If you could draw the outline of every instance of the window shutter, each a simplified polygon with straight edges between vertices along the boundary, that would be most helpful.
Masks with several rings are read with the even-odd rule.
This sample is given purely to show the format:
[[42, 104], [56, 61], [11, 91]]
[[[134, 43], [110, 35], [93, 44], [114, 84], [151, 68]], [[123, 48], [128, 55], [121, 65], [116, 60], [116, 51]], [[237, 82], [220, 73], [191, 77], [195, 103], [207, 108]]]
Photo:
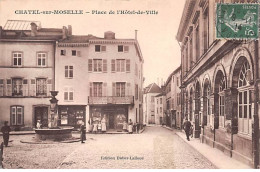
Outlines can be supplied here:
[[2, 79], [0, 79], [0, 96], [4, 96], [4, 80]]
[[92, 60], [93, 59], [89, 59], [88, 62], [88, 71], [91, 72], [92, 72], [93, 65]]
[[47, 96], [51, 96], [50, 90], [51, 92], [52, 90], [52, 79], [48, 79], [47, 82]]
[[124, 46], [124, 52], [129, 52], [129, 46]]
[[106, 51], [106, 46], [101, 46], [101, 51], [104, 52]]
[[7, 79], [6, 88], [6, 96], [12, 96], [12, 80], [11, 79]]
[[88, 83], [90, 84], [89, 87], [89, 92], [90, 90], [89, 95], [91, 97], [92, 97], [93, 89], [93, 83], [92, 82]]
[[115, 60], [113, 58], [111, 61], [111, 72], [115, 72]]
[[81, 51], [77, 51], [77, 56], [80, 57], [81, 57]]
[[105, 59], [103, 59], [103, 72], [107, 72], [107, 60]]
[[116, 83], [114, 81], [112, 84], [112, 96], [116, 96]]
[[107, 84], [106, 82], [103, 82], [102, 87], [103, 91], [102, 89], [102, 96], [106, 96]]
[[16, 106], [11, 106], [11, 111], [10, 109], [11, 114], [9, 115], [11, 115], [10, 120], [11, 118], [11, 125], [16, 125]]
[[23, 96], [28, 96], [28, 81], [29, 80], [25, 79], [23, 81]]
[[29, 90], [30, 96], [36, 96], [36, 80], [35, 79], [31, 79], [30, 87]]
[[127, 83], [127, 95], [130, 96], [131, 96], [131, 83]]
[[130, 59], [126, 59], [126, 72], [130, 72]]

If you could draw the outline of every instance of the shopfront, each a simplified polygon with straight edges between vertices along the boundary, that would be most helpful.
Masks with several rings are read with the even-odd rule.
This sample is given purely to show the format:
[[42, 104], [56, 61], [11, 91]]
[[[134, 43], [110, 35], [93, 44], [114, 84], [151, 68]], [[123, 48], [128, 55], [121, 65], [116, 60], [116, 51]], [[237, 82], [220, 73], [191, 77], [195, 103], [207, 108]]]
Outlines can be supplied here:
[[85, 121], [86, 113], [85, 108], [87, 107], [83, 105], [83, 106], [76, 105], [70, 106], [64, 105], [60, 105], [58, 106], [59, 116], [59, 120], [60, 118], [59, 125], [62, 126], [71, 126], [75, 128], [79, 128], [83, 121], [84, 123]]
[[128, 122], [128, 106], [123, 106], [125, 105], [119, 106], [113, 106], [109, 105], [111, 106], [91, 106], [90, 109], [90, 124], [98, 123], [102, 121], [100, 120], [104, 120], [106, 123], [106, 128], [109, 129], [120, 131], [124, 130], [123, 129], [123, 123], [124, 121]]

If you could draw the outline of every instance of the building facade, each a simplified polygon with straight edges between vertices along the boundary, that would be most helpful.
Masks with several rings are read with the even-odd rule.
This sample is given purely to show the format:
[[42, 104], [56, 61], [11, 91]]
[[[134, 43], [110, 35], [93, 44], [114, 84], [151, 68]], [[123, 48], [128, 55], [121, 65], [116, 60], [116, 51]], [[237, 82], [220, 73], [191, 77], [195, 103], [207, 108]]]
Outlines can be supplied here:
[[163, 92], [155, 96], [155, 124], [158, 125], [164, 125], [166, 122], [166, 97], [165, 92], [161, 91]]
[[4, 121], [8, 121], [11, 127], [16, 130], [30, 130], [35, 127], [37, 120], [41, 120], [44, 127], [48, 127], [48, 120], [50, 117], [50, 91], [54, 89], [54, 81], [55, 77], [54, 72], [54, 61], [56, 40], [62, 38], [62, 29], [41, 28], [39, 22], [19, 21], [9, 20], [3, 28], [0, 26], [0, 108], [1, 111], [0, 116], [0, 125], [3, 125]]
[[182, 114], [194, 124], [195, 128], [195, 137], [200, 137], [203, 142], [221, 150], [225, 153], [234, 158], [256, 167], [259, 163], [259, 120], [258, 105], [259, 93], [258, 89], [259, 85], [259, 58], [258, 54], [259, 48], [258, 41], [249, 41], [243, 42], [221, 39], [219, 40], [215, 38], [216, 33], [214, 19], [216, 14], [215, 7], [215, 3], [220, 2], [225, 2], [229, 3], [235, 1], [187, 0], [183, 12], [177, 36], [177, 40], [181, 43], [181, 49], [182, 53], [181, 57], [182, 61], [181, 67], [182, 73]]
[[161, 88], [155, 83], [151, 83], [153, 84], [150, 84], [146, 87], [144, 88], [143, 95], [143, 114], [144, 124], [155, 124], [156, 118], [155, 107], [156, 102], [155, 101], [155, 96], [156, 96], [161, 93], [162, 93]]
[[166, 96], [166, 125], [172, 128], [176, 128], [180, 129], [181, 127], [182, 122], [181, 107], [181, 91], [179, 87], [180, 87], [181, 81], [181, 67], [179, 67], [171, 73], [167, 79], [166, 84], [165, 82]]
[[56, 76], [56, 90], [61, 91], [57, 97], [59, 100], [59, 115], [61, 119], [61, 125], [68, 125], [78, 127], [83, 120], [91, 131], [92, 123], [98, 123], [104, 118], [107, 125], [107, 129], [112, 129], [121, 131], [123, 126], [124, 121], [129, 122], [131, 118], [133, 123], [143, 123], [142, 95], [143, 81], [143, 59], [137, 39], [115, 39], [115, 33], [109, 31], [104, 33], [104, 38], [99, 38], [91, 35], [81, 36], [72, 35], [61, 41], [57, 44], [56, 63], [57, 65], [55, 71], [60, 74]]

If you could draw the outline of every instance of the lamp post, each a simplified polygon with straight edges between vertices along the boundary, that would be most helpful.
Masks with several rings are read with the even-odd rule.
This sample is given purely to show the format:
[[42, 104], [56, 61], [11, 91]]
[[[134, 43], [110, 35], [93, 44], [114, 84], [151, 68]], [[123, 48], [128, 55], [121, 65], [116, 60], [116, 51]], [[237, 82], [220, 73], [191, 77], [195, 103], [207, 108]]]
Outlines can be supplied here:
[[58, 92], [59, 91], [50, 91], [52, 98], [50, 99], [50, 103], [51, 117], [49, 123], [49, 128], [56, 128], [57, 126], [58, 117], [57, 110], [58, 101], [55, 96], [57, 96]]

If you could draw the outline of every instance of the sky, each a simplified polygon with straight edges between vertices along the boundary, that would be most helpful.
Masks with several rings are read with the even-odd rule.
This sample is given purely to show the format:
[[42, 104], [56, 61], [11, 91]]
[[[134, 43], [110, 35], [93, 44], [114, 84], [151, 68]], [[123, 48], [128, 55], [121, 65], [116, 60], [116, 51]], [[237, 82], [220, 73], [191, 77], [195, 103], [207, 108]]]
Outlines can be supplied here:
[[[0, 26], [4, 26], [7, 20], [23, 20], [40, 21], [43, 28], [62, 28], [62, 26], [72, 25], [72, 33], [75, 35], [84, 35], [91, 34], [98, 37], [103, 37], [105, 31], [111, 31], [115, 32], [117, 38], [135, 39], [135, 30], [138, 30], [137, 38], [140, 45], [144, 60], [144, 75], [145, 79], [144, 86], [154, 82], [160, 85], [162, 80], [165, 82], [170, 74], [181, 65], [181, 56], [180, 47], [175, 37], [176, 37], [182, 13], [184, 6], [185, 0], [65, 0], [12, 0], [0, 0]], [[72, 10], [83, 10], [84, 14], [15, 14], [16, 10]], [[117, 10], [144, 11], [159, 12], [156, 14], [116, 14]], [[106, 11], [108, 14], [92, 14], [92, 11]], [[109, 11], [115, 11], [115, 14], [109, 14]]]

